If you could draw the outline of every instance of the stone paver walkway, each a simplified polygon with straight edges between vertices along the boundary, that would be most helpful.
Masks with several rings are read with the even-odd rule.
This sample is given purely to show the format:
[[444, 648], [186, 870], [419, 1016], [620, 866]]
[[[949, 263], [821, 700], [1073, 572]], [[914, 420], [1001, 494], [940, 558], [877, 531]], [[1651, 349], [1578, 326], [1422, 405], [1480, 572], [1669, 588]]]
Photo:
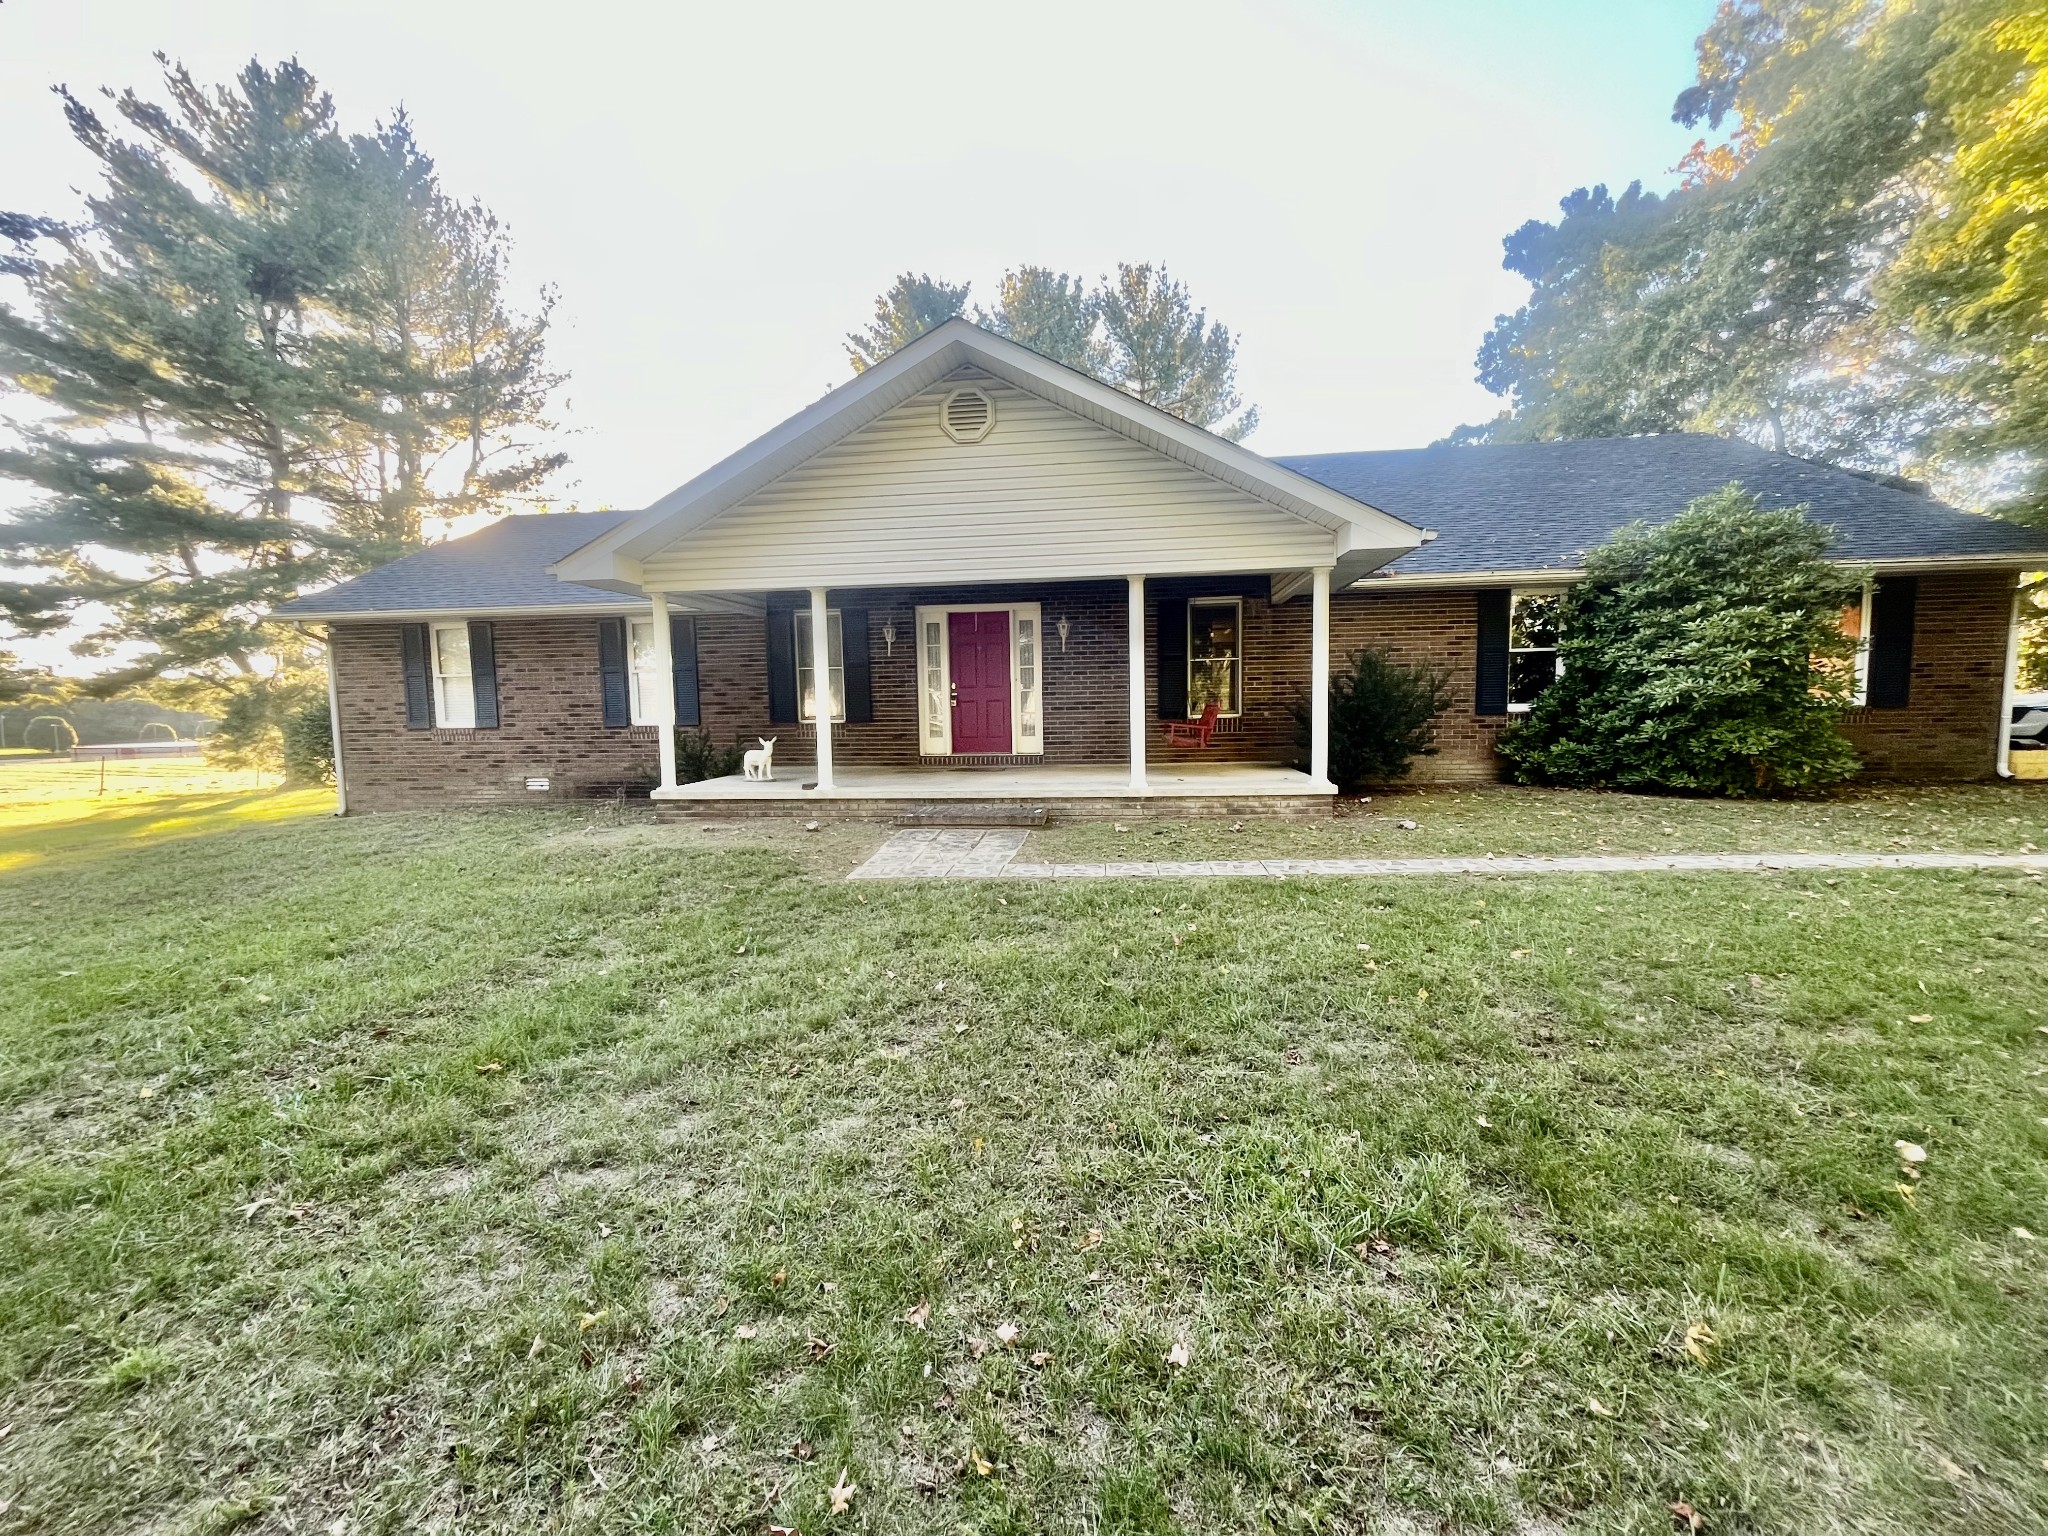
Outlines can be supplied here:
[[1028, 833], [1025, 829], [918, 829], [897, 832], [849, 875], [851, 879], [977, 878], [1056, 879], [1446, 875], [1451, 874], [1568, 874], [1657, 872], [2019, 868], [2048, 872], [2048, 853], [1765, 853], [1377, 858], [1087, 862], [1052, 864], [1017, 861]]

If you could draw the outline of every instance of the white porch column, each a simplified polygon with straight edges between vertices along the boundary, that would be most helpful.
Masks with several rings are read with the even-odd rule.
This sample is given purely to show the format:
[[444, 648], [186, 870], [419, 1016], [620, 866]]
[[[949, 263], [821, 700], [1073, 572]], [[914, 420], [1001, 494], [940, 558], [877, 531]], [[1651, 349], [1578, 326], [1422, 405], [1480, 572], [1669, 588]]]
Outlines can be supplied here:
[[812, 586], [810, 593], [811, 662], [814, 681], [814, 720], [816, 735], [816, 784], [819, 791], [828, 792], [834, 789], [831, 731], [831, 713], [828, 614], [826, 588]]
[[[677, 789], [676, 732], [670, 616], [665, 592], [651, 592], [654, 663], [659, 681], [653, 700], [646, 700], [657, 729], [660, 783], [658, 792]], [[627, 664], [631, 666], [629, 621]]]
[[1130, 575], [1128, 579], [1128, 666], [1130, 786], [1140, 791], [1146, 787], [1146, 697], [1144, 655], [1145, 608], [1143, 575]]
[[1312, 573], [1311, 712], [1310, 776], [1321, 786], [1329, 783], [1330, 603], [1331, 567], [1316, 567]]

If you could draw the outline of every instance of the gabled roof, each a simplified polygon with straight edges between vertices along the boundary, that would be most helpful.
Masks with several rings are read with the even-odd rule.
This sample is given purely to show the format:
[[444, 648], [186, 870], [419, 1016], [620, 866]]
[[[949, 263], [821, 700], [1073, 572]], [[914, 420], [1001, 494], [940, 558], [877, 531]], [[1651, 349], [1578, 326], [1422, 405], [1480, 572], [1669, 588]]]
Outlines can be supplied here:
[[1914, 492], [1737, 440], [1694, 434], [1298, 456], [1279, 461], [1296, 471], [1438, 532], [1438, 538], [1403, 556], [1374, 579], [1578, 570], [1586, 551], [1632, 520], [1667, 521], [1697, 497], [1738, 481], [1767, 507], [1806, 506], [1812, 518], [1837, 530], [1836, 559], [1877, 564], [2048, 562], [2048, 532], [1961, 511]]
[[1333, 533], [1340, 577], [1354, 577], [1428, 538], [1428, 534], [1345, 492], [1293, 471], [960, 318], [940, 325], [653, 503], [645, 511], [556, 564], [563, 578], [637, 590], [639, 562], [659, 553], [831, 446], [960, 370], [972, 367]]
[[334, 587], [297, 598], [274, 611], [279, 619], [310, 620], [380, 616], [476, 615], [589, 611], [616, 613], [645, 606], [614, 592], [557, 580], [546, 567], [634, 515], [627, 511], [508, 516], [474, 533], [421, 550]]

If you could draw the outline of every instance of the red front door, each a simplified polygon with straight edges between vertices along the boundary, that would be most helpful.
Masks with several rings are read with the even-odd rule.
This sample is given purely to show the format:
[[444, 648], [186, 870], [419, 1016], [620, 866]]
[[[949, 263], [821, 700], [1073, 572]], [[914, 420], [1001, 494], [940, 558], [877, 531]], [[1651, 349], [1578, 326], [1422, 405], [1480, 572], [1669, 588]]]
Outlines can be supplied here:
[[1009, 615], [1008, 611], [950, 612], [949, 617], [950, 661], [952, 689], [952, 751], [957, 754], [1006, 754], [1012, 750], [1011, 679], [1009, 656]]

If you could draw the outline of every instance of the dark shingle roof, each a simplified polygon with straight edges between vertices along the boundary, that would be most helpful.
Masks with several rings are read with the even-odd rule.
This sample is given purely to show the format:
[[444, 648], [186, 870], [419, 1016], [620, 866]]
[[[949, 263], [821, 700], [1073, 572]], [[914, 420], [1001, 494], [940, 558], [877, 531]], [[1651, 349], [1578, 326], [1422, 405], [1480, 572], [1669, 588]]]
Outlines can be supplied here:
[[[2017, 563], [2048, 564], [2048, 533], [1962, 512], [1918, 494], [1745, 443], [1701, 435], [1675, 434], [1633, 438], [1301, 456], [1275, 462], [1423, 528], [1435, 529], [1439, 537], [1391, 565], [1392, 574], [1432, 575], [1578, 568], [1583, 552], [1632, 519], [1669, 519], [1691, 499], [1737, 480], [1771, 506], [1806, 504], [1815, 518], [1837, 528], [1839, 558], [1875, 561], [2009, 555]], [[634, 514], [612, 512], [513, 516], [279, 608], [278, 618], [621, 608], [633, 600], [603, 589], [558, 581], [545, 568]]]
[[424, 549], [332, 588], [302, 596], [276, 610], [278, 618], [391, 613], [482, 612], [539, 609], [620, 608], [634, 600], [599, 588], [563, 582], [548, 574], [546, 567], [634, 515], [628, 511], [510, 515], [472, 534]]
[[1811, 517], [1837, 530], [1836, 558], [1866, 561], [2013, 555], [2016, 562], [2048, 560], [2048, 532], [1966, 513], [1919, 494], [1740, 441], [1694, 434], [1315, 455], [1277, 459], [1278, 463], [1418, 526], [1436, 530], [1439, 537], [1389, 566], [1392, 574], [1409, 575], [1578, 568], [1584, 553], [1631, 520], [1666, 521], [1695, 498], [1737, 480], [1766, 506], [1807, 505]]

